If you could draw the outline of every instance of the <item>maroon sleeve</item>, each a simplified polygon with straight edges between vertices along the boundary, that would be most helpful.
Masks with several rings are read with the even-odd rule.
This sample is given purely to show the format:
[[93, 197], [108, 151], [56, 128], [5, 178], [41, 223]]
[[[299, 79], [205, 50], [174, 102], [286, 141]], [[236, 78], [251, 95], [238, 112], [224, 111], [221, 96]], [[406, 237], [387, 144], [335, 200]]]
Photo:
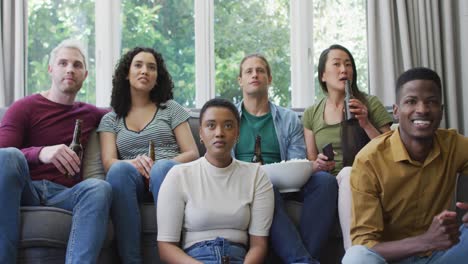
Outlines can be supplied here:
[[20, 149], [23, 153], [29, 163], [36, 164], [40, 163], [38, 156], [40, 151], [41, 151], [42, 147], [34, 147], [22, 148], [24, 145], [24, 136], [27, 130], [30, 129], [30, 115], [27, 110], [26, 106], [27, 102], [23, 101], [18, 101], [8, 108], [8, 109], [0, 123], [0, 148], [9, 147], [14, 147]]

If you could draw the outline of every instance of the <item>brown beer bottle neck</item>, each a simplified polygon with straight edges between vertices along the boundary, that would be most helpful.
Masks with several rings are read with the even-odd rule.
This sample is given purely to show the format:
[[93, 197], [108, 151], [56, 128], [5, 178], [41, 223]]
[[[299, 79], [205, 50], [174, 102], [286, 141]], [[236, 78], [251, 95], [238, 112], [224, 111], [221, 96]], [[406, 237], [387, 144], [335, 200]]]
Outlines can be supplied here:
[[80, 144], [81, 133], [81, 129], [82, 121], [83, 120], [77, 119], [75, 125], [75, 127], [73, 137], [72, 143], [75, 144]]
[[254, 153], [251, 162], [255, 163], [259, 163], [263, 165], [264, 164], [261, 151], [261, 136], [259, 135], [257, 135], [255, 141]]
[[153, 140], [150, 140], [149, 143], [148, 155], [154, 162], [156, 158], [155, 157], [155, 148]]

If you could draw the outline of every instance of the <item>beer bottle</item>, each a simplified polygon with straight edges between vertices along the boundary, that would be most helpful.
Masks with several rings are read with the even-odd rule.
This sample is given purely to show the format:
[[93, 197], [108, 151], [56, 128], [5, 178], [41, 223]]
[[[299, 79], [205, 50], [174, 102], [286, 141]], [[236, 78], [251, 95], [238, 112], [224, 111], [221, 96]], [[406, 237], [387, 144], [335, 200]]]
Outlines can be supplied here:
[[350, 84], [349, 80], [346, 80], [345, 83], [345, 99], [344, 103], [345, 113], [345, 120], [348, 120], [356, 118], [352, 112], [350, 112], [349, 100], [353, 98], [352, 91], [350, 88]]
[[[152, 140], [149, 141], [148, 150], [148, 157], [154, 162], [156, 160], [155, 153], [155, 148], [154, 141]], [[149, 179], [145, 178], [144, 179], [145, 186], [148, 190], [149, 188]]]
[[77, 154], [81, 161], [83, 157], [83, 148], [81, 144], [81, 131], [82, 121], [81, 119], [77, 119], [75, 123], [74, 133], [73, 135], [73, 139], [69, 147], [72, 150]]
[[156, 158], [155, 157], [155, 146], [153, 140], [150, 140], [149, 143], [148, 151], [148, 155], [154, 162]]
[[259, 135], [257, 135], [255, 141], [254, 153], [251, 162], [254, 163], [258, 163], [261, 165], [265, 164], [264, 163], [262, 156], [261, 149], [261, 136]]
[[[80, 119], [76, 119], [73, 137], [73, 139], [69, 147], [72, 150], [76, 153], [80, 160], [82, 160], [83, 156], [83, 148], [80, 140], [81, 138], [81, 132], [82, 120]], [[73, 176], [68, 173], [66, 173], [67, 178], [68, 177], [70, 177]]]

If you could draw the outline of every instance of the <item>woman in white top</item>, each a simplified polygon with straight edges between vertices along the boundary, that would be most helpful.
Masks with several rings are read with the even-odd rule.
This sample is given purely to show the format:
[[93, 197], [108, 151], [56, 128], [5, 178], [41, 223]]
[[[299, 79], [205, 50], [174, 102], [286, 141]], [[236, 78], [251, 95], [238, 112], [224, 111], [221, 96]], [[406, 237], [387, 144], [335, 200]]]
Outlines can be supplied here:
[[200, 113], [200, 138], [207, 150], [205, 156], [195, 161], [176, 166], [168, 173], [160, 189], [157, 207], [158, 239], [159, 255], [164, 262], [173, 263], [263, 263], [267, 251], [268, 235], [272, 220], [274, 203], [272, 186], [265, 173], [258, 164], [242, 162], [232, 158], [231, 151], [239, 136], [240, 118], [236, 107], [229, 101], [222, 99], [212, 99], [205, 104]]

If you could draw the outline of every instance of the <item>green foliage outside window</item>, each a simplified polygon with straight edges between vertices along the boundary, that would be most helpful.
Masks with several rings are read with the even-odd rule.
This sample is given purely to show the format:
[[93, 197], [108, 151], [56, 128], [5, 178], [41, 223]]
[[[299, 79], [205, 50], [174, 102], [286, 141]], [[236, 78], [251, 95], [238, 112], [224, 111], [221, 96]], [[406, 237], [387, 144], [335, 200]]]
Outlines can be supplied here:
[[270, 90], [270, 99], [284, 106], [290, 106], [291, 100], [290, 85], [291, 81], [290, 62], [290, 41], [289, 0], [268, 0], [246, 1], [214, 0], [215, 12], [214, 17], [216, 78], [215, 79], [216, 95], [238, 103], [242, 97], [237, 78], [239, 71], [239, 64], [244, 56], [253, 53], [260, 53], [265, 55], [270, 64], [273, 78]]
[[186, 107], [194, 107], [195, 95], [195, 56], [193, 0], [123, 0], [122, 3], [122, 51], [123, 53], [136, 46], [148, 46], [153, 48], [163, 55], [168, 69], [173, 79], [175, 88], [174, 95], [175, 100]]
[[[215, 79], [216, 95], [237, 102], [241, 100], [241, 93], [237, 80], [240, 60], [246, 55], [252, 53], [263, 53], [271, 64], [273, 80], [270, 90], [270, 98], [281, 105], [290, 107], [291, 101], [290, 43], [290, 0], [246, 0], [242, 1], [222, 0], [214, 0], [215, 64]], [[122, 53], [136, 46], [149, 46], [162, 53], [175, 84], [174, 96], [176, 101], [187, 107], [195, 107], [195, 81], [194, 0], [122, 0], [121, 26]], [[83, 40], [88, 46], [88, 64], [89, 76], [78, 96], [78, 100], [95, 103], [95, 19], [94, 0], [28, 0], [28, 44], [27, 93], [29, 94], [48, 89], [51, 85], [47, 69], [50, 50], [64, 39], [72, 37]], [[367, 91], [367, 61], [365, 0], [313, 1], [314, 22], [314, 60], [317, 65], [319, 53], [331, 44], [337, 43], [345, 46], [354, 54], [358, 72], [358, 84], [361, 90]], [[322, 96], [315, 70], [316, 98]]]
[[87, 45], [88, 59], [88, 67], [89, 75], [78, 95], [77, 100], [95, 103], [95, 38], [94, 1], [88, 0], [71, 0], [67, 1], [59, 0], [28, 0], [28, 52], [27, 79], [26, 84], [27, 94], [35, 93], [49, 89], [51, 84], [48, 72], [49, 55], [52, 49], [65, 39], [70, 38], [80, 39]]
[[355, 60], [357, 71], [357, 82], [359, 89], [367, 93], [368, 91], [368, 70], [366, 16], [366, 0], [333, 0], [329, 1], [313, 1], [313, 5], [314, 15], [313, 19], [314, 27], [314, 46], [315, 92], [316, 98], [322, 97], [323, 93], [318, 81], [317, 67], [320, 54], [323, 50], [333, 44], [339, 44], [345, 46], [352, 54]]

